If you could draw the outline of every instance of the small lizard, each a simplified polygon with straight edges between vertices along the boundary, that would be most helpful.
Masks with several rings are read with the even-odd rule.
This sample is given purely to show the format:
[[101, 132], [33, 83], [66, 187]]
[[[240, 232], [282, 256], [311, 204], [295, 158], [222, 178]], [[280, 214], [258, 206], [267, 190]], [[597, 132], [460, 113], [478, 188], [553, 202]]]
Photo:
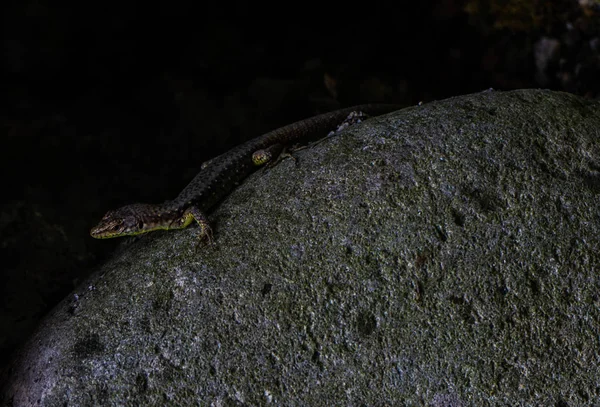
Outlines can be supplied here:
[[212, 232], [206, 216], [204, 212], [208, 210], [224, 197], [242, 180], [259, 167], [269, 162], [280, 154], [286, 146], [331, 130], [341, 123], [353, 112], [363, 112], [369, 115], [378, 115], [400, 109], [398, 105], [370, 104], [351, 107], [315, 116], [280, 128], [248, 141], [207, 162], [196, 176], [175, 199], [161, 204], [132, 204], [107, 212], [98, 225], [91, 229], [90, 236], [100, 239], [141, 234], [157, 230], [184, 229], [196, 220], [200, 228], [200, 238], [207, 237], [210, 242], [212, 238]]

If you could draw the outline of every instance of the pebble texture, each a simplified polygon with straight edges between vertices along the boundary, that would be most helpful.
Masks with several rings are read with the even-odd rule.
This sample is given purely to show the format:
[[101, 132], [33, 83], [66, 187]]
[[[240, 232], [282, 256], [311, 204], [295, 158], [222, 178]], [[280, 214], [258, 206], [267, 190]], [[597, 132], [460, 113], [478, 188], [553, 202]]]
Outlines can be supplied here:
[[424, 405], [433, 406], [531, 405], [569, 406], [590, 405], [600, 398], [600, 105], [569, 94], [536, 90], [505, 92], [488, 91], [412, 107], [363, 123], [254, 175], [241, 185], [212, 213], [216, 246], [195, 249], [195, 228], [172, 232], [158, 232], [126, 241], [109, 262], [51, 313], [2, 377], [5, 386], [0, 399], [5, 406], [170, 405], [241, 405], [332, 406]]

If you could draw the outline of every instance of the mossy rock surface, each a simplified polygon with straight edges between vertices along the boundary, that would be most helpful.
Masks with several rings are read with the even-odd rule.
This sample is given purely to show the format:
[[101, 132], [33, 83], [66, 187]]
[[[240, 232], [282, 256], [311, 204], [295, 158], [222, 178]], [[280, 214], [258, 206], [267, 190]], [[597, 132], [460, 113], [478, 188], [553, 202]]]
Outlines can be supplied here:
[[275, 405], [346, 406], [411, 405], [452, 406], [513, 405], [589, 406], [600, 398], [600, 296], [600, 103], [553, 91], [524, 90], [508, 92], [488, 91], [413, 107], [372, 119], [250, 176], [211, 215], [216, 245], [195, 249], [196, 230], [157, 232], [132, 240], [46, 318], [2, 378], [6, 385], [1, 400], [11, 406], [162, 405]]

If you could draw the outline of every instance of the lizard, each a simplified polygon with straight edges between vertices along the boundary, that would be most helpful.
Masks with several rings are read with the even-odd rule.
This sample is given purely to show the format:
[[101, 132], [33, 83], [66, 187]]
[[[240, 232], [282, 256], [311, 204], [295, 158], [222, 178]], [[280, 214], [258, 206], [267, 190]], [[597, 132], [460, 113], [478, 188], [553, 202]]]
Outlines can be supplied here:
[[222, 199], [240, 182], [256, 169], [268, 163], [272, 163], [273, 158], [277, 158], [286, 146], [331, 130], [354, 112], [360, 112], [367, 115], [375, 116], [400, 109], [400, 106], [383, 104], [365, 104], [342, 109], [318, 115], [277, 129], [250, 140], [210, 160], [202, 166], [200, 171], [175, 199], [159, 204], [136, 203], [124, 206], [115, 210], [108, 211], [97, 225], [91, 229], [90, 234], [93, 238], [101, 239], [140, 234], [158, 230], [184, 229], [195, 221], [200, 226], [199, 239], [207, 238], [212, 243], [212, 231], [205, 212], [209, 210]]

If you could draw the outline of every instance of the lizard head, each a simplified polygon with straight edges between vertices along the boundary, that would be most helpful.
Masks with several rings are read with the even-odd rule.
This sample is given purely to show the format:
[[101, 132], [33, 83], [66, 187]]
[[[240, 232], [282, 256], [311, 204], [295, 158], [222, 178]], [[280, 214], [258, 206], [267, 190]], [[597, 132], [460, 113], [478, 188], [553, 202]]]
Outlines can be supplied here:
[[173, 223], [178, 217], [166, 216], [170, 214], [161, 211], [159, 207], [155, 205], [143, 204], [130, 204], [122, 207], [118, 209], [107, 212], [98, 224], [90, 230], [90, 235], [96, 239], [103, 239], [129, 235], [137, 235], [160, 229], [169, 229]]

